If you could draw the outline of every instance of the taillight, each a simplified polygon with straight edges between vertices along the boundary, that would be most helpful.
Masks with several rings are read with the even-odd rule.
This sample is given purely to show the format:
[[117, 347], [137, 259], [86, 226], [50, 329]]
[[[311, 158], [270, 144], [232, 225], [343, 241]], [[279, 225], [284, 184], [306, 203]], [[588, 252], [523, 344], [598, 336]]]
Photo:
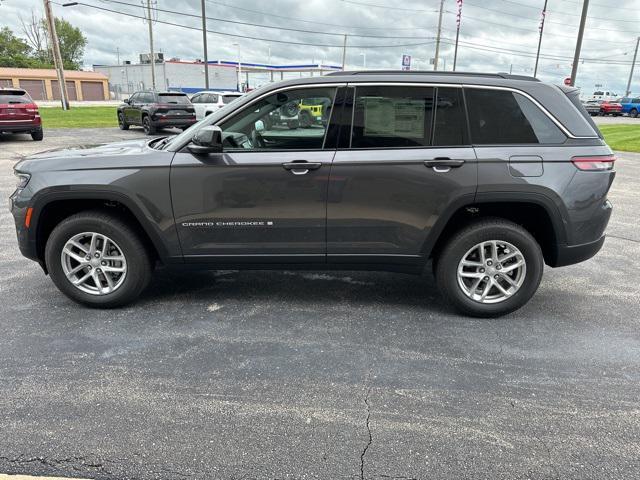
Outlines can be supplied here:
[[606, 155], [604, 156], [596, 156], [574, 157], [572, 159], [573, 164], [579, 169], [585, 171], [604, 171], [613, 169], [616, 158], [614, 155]]
[[38, 109], [37, 105], [33, 104], [28, 104], [24, 107], [27, 113], [37, 114], [38, 113]]

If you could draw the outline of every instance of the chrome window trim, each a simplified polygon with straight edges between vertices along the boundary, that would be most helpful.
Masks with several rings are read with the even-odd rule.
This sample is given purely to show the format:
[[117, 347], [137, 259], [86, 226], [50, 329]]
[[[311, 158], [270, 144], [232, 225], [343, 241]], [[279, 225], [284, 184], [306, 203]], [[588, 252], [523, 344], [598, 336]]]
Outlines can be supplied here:
[[537, 100], [525, 91], [512, 87], [477, 84], [443, 83], [419, 82], [386, 82], [348, 82], [348, 86], [402, 86], [425, 87], [443, 87], [498, 90], [507, 91], [519, 94], [530, 100], [569, 138], [576, 139], [589, 139], [600, 138], [596, 135], [592, 136], [577, 136], [573, 134]]

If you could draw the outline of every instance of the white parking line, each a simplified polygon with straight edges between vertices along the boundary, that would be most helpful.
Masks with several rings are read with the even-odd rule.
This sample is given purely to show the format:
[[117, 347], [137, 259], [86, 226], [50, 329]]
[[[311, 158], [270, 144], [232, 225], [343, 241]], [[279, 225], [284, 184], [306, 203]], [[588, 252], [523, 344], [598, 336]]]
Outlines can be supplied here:
[[[37, 476], [39, 477], [24, 475], [16, 475], [0, 474], [0, 480], [69, 480], [69, 478], [57, 477], [43, 477]], [[72, 480], [89, 480], [87, 479], [79, 479], [75, 478]]]

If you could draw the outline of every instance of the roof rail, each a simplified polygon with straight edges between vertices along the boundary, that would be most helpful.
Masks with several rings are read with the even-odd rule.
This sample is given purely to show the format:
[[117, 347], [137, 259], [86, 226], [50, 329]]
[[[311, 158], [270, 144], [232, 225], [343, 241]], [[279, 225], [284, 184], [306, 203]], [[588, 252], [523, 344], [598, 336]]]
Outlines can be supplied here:
[[326, 76], [377, 75], [397, 75], [402, 76], [407, 75], [424, 75], [447, 76], [475, 77], [498, 78], [516, 80], [540, 81], [538, 78], [529, 76], [515, 75], [501, 72], [497, 73], [462, 72], [440, 71], [426, 71], [414, 70], [410, 71], [392, 70], [361, 70], [359, 71], [336, 71], [325, 74]]

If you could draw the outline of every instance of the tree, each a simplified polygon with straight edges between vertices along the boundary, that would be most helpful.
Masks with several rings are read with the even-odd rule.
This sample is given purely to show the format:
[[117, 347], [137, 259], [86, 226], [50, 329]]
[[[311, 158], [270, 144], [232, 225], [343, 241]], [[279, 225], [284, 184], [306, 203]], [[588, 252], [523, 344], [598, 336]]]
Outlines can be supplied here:
[[30, 47], [25, 41], [15, 36], [9, 27], [2, 27], [0, 30], [0, 66], [7, 67], [28, 67], [32, 66], [32, 60], [30, 57]]
[[[79, 69], [82, 64], [84, 49], [87, 43], [86, 39], [79, 28], [73, 26], [67, 21], [63, 19], [55, 18], [55, 22], [56, 30], [59, 42], [61, 55], [65, 69]], [[42, 63], [49, 67], [53, 67], [53, 59], [49, 42], [49, 37], [47, 25], [45, 19], [37, 17], [32, 10], [31, 17], [26, 21], [21, 18], [22, 30], [28, 44], [31, 47], [33, 59]]]
[[55, 18], [55, 23], [57, 34], [59, 40], [61, 56], [64, 64], [64, 68], [69, 69], [79, 69], [82, 65], [84, 52], [87, 42], [86, 38], [82, 33], [80, 29], [72, 26], [69, 22], [63, 19]]

